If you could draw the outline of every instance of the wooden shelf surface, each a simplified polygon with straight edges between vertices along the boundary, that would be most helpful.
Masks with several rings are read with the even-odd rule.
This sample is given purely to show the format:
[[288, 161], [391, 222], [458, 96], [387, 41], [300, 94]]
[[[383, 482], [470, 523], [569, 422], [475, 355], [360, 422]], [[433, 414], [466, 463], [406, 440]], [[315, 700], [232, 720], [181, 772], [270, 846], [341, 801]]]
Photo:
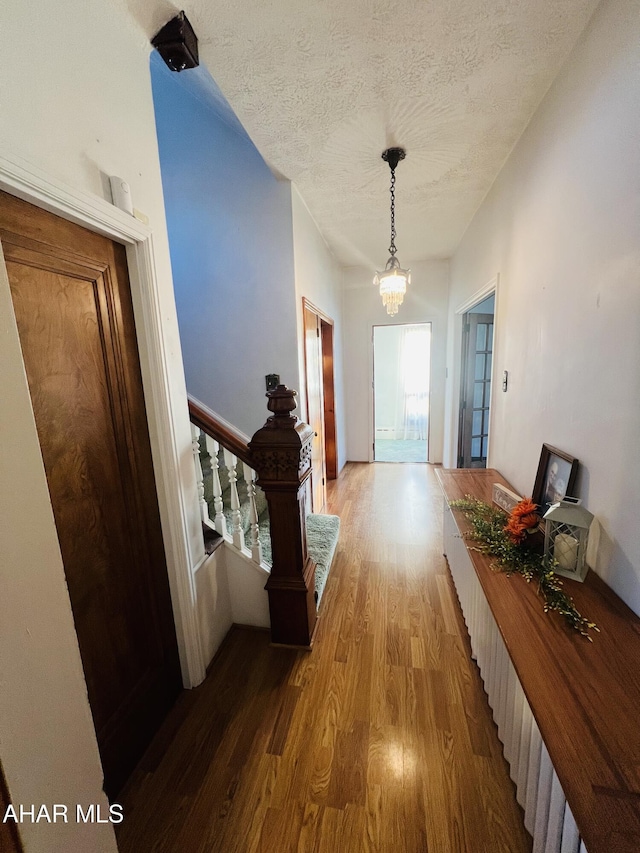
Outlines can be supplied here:
[[[589, 853], [640, 853], [640, 620], [592, 570], [583, 583], [563, 578], [564, 587], [582, 614], [597, 624], [601, 633], [593, 633], [593, 643], [566, 626], [560, 614], [543, 612], [543, 601], [534, 586], [518, 575], [508, 575], [491, 569], [491, 558], [472, 550], [468, 551], [583, 839]], [[493, 482], [512, 487], [495, 469], [438, 469], [437, 474], [448, 502], [470, 495], [490, 503]], [[463, 533], [471, 526], [458, 509], [453, 511], [459, 528]]]

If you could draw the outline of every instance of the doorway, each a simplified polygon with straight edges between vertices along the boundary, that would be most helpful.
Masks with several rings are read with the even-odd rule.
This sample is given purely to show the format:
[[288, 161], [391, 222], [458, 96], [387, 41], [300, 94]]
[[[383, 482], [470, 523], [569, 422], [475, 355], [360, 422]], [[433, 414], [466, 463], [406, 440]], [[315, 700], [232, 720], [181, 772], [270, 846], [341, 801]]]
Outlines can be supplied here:
[[113, 797], [132, 770], [182, 687], [143, 393], [126, 259], [124, 247], [4, 193], [0, 193], [0, 234], [18, 330], [95, 729], [103, 765], [106, 793]]
[[486, 468], [488, 452], [491, 394], [494, 330], [495, 292], [467, 311], [463, 316], [461, 388], [458, 463], [458, 468]]
[[334, 351], [333, 347], [334, 327], [333, 320], [303, 297], [303, 315], [305, 350], [305, 377], [307, 408], [307, 421], [313, 428], [311, 488], [312, 494], [312, 512], [322, 512], [326, 498], [326, 480], [336, 479], [338, 474], [334, 382]]
[[374, 377], [374, 462], [427, 462], [428, 454], [431, 336], [431, 323], [426, 323], [373, 326]]

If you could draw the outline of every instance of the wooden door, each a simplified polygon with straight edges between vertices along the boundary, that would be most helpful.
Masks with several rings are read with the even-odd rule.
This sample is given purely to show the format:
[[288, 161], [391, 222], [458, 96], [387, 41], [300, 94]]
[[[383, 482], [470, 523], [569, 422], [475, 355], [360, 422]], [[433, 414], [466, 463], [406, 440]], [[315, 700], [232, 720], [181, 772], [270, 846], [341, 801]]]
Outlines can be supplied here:
[[338, 473], [337, 444], [335, 406], [334, 373], [333, 334], [333, 324], [326, 320], [320, 319], [320, 332], [322, 355], [323, 411], [325, 463], [326, 479], [331, 480], [337, 479]]
[[105, 774], [105, 789], [111, 797], [120, 789], [178, 694], [181, 680], [146, 418], [125, 252], [122, 246], [0, 192], [0, 232], [33, 407], [55, 519], [92, 712]]
[[464, 316], [463, 339], [463, 365], [461, 390], [460, 421], [459, 468], [485, 468], [487, 460], [492, 367], [493, 329], [494, 316], [491, 314], [469, 313]]
[[323, 409], [323, 365], [320, 329], [320, 318], [305, 305], [304, 310], [305, 355], [306, 373], [307, 411], [308, 422], [315, 432], [312, 447], [312, 471], [311, 478], [312, 500], [312, 511], [319, 514], [325, 505], [325, 463]]

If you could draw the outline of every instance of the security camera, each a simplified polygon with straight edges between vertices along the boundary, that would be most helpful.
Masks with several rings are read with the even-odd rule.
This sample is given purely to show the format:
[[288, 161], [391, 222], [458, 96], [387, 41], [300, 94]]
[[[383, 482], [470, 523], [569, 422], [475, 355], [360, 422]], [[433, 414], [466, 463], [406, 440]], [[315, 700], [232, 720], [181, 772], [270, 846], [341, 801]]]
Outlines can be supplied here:
[[172, 71], [179, 72], [186, 69], [199, 66], [198, 41], [194, 31], [183, 10], [160, 29], [151, 41], [152, 45], [156, 48], [166, 64]]

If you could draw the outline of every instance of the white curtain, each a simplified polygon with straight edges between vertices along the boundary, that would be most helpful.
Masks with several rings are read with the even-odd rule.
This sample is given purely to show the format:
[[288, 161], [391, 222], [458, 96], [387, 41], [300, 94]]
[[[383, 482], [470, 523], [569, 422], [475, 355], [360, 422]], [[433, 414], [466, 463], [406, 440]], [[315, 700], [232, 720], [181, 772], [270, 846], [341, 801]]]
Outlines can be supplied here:
[[430, 325], [417, 325], [404, 328], [400, 344], [400, 378], [402, 397], [402, 411], [399, 427], [396, 432], [396, 437], [406, 440], [426, 440], [428, 436], [430, 353]]

